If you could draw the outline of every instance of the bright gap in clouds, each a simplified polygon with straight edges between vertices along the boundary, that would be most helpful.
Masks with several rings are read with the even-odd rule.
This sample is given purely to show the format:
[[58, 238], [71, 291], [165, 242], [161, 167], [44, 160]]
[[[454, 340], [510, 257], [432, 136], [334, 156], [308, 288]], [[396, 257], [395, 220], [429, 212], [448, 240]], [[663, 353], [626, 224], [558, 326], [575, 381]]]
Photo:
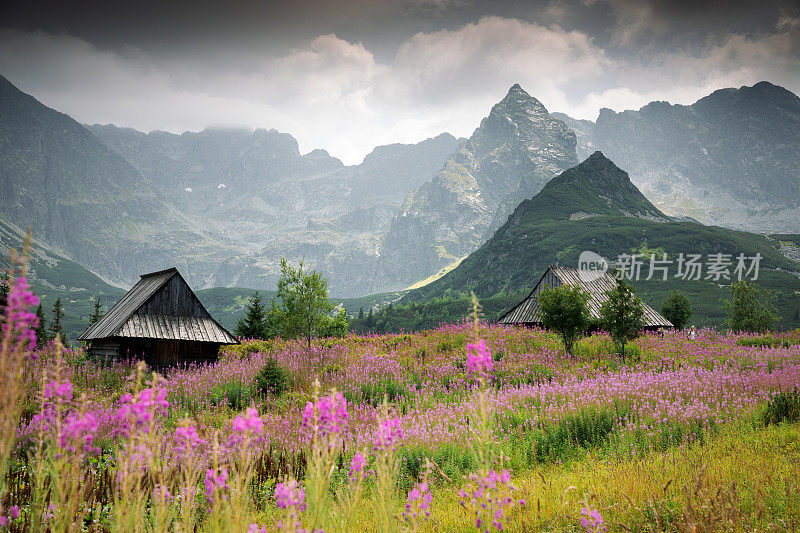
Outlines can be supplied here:
[[619, 57], [599, 47], [584, 33], [507, 18], [486, 17], [457, 29], [415, 34], [404, 42], [391, 60], [381, 64], [361, 42], [350, 42], [329, 33], [281, 55], [264, 55], [255, 50], [223, 50], [211, 57], [161, 58], [132, 47], [119, 51], [101, 50], [74, 36], [12, 30], [0, 30], [0, 73], [44, 103], [85, 123], [110, 123], [144, 131], [163, 130], [177, 133], [209, 127], [274, 128], [297, 137], [302, 153], [321, 147], [348, 164], [359, 163], [376, 145], [417, 141], [445, 132], [468, 137], [513, 83], [519, 83], [551, 111], [562, 111], [576, 118], [595, 119], [601, 106], [618, 110], [638, 108], [655, 99], [688, 104], [718, 88], [750, 84], [765, 79], [798, 93], [800, 62], [797, 55], [799, 25], [784, 25], [774, 33], [749, 37], [734, 33], [691, 54], [684, 52], [654, 53], [647, 57]]

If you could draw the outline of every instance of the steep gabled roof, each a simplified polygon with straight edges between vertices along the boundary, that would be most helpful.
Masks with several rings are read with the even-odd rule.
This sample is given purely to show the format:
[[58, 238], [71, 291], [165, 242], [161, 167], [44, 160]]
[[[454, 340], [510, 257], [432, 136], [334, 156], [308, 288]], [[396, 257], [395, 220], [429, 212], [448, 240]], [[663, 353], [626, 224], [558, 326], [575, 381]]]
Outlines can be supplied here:
[[[581, 277], [577, 269], [559, 266], [551, 266], [547, 268], [562, 284], [580, 287], [590, 294], [588, 305], [590, 314], [595, 319], [599, 319], [601, 306], [608, 300], [607, 292], [617, 286], [617, 279], [607, 272], [596, 278], [588, 281]], [[540, 322], [539, 312], [538, 293], [537, 289], [546, 275], [547, 270], [529, 295], [525, 299], [510, 310], [499, 319], [497, 323], [506, 324], [530, 324]], [[643, 302], [645, 327], [674, 327], [671, 323], [659, 313]]]
[[78, 339], [83, 341], [112, 337], [148, 338], [180, 340], [192, 340], [233, 344], [239, 342], [229, 332], [213, 319], [201, 303], [200, 306], [208, 317], [176, 316], [144, 314], [140, 315], [135, 314], [145, 303], [176, 275], [184, 284], [185, 281], [175, 267], [164, 270], [142, 275], [140, 281], [129, 291], [97, 322], [86, 330]]

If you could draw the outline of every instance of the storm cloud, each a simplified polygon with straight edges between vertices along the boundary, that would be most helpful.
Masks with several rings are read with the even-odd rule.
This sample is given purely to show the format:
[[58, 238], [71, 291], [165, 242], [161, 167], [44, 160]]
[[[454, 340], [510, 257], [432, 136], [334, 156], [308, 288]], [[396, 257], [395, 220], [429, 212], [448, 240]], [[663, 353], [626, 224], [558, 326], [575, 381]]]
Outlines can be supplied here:
[[377, 144], [418, 141], [445, 131], [466, 137], [513, 83], [519, 83], [552, 111], [562, 111], [579, 118], [595, 119], [600, 108], [637, 108], [655, 99], [688, 104], [718, 88], [770, 81], [800, 93], [800, 12], [792, 2], [743, 3], [716, 3], [603, 0], [525, 3], [411, 0], [402, 2], [356, 0], [347, 2], [277, 2], [253, 3], [179, 2], [163, 6], [154, 2], [123, 5], [96, 2], [46, 5], [35, 2], [4, 6], [0, 36], [0, 74], [45, 103], [85, 123], [111, 123], [147, 131], [158, 129], [177, 132], [215, 126], [276, 128], [296, 136], [303, 151], [324, 148], [347, 163], [357, 162]]

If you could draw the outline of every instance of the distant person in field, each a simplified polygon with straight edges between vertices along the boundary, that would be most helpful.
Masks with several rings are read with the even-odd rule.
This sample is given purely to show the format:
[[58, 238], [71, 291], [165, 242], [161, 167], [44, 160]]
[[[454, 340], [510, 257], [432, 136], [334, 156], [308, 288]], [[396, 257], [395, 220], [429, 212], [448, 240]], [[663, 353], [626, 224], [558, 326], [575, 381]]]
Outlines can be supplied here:
[[690, 330], [689, 331], [689, 337], [692, 341], [693, 340], [696, 338], [696, 330], [695, 326], [691, 326]]

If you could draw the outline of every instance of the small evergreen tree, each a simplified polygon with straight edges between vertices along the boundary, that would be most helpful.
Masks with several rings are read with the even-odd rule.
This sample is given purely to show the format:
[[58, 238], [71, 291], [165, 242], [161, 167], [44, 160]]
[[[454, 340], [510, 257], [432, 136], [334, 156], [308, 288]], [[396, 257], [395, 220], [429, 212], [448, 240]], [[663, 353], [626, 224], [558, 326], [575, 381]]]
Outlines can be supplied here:
[[692, 309], [688, 298], [680, 291], [674, 290], [663, 303], [661, 309], [661, 313], [668, 320], [678, 329], [683, 329], [687, 323], [692, 314]]
[[633, 288], [623, 280], [618, 280], [616, 287], [606, 292], [608, 300], [603, 303], [600, 312], [600, 326], [609, 333], [616, 346], [620, 349], [623, 362], [625, 361], [625, 346], [627, 342], [636, 339], [639, 335], [644, 323], [644, 310], [642, 302], [635, 294]]
[[366, 319], [366, 328], [369, 329], [373, 327], [374, 325], [374, 321], [373, 310], [374, 309], [370, 308]]
[[244, 338], [262, 339], [267, 338], [267, 324], [265, 307], [258, 291], [255, 291], [246, 307], [246, 315], [238, 320], [234, 333], [237, 337]]
[[1, 297], [7, 297], [10, 293], [10, 277], [8, 272], [4, 272], [0, 278], [0, 298], [5, 299]]
[[363, 307], [360, 307], [358, 316], [358, 320], [363, 320], [364, 318], [364, 314]]
[[547, 288], [541, 291], [538, 296], [539, 308], [539, 314], [543, 326], [559, 334], [564, 342], [566, 352], [571, 355], [574, 343], [589, 327], [591, 322], [588, 306], [590, 295], [577, 286], [562, 285], [555, 288]]
[[47, 331], [45, 318], [42, 304], [40, 303], [36, 310], [36, 315], [39, 320], [39, 324], [35, 331], [38, 346], [43, 346], [49, 341]]
[[730, 291], [732, 298], [723, 300], [723, 307], [726, 311], [728, 316], [726, 324], [732, 331], [741, 332], [763, 333], [774, 329], [778, 319], [777, 310], [774, 305], [774, 297], [769, 290], [760, 291], [756, 283], [748, 283], [745, 279], [732, 283]]
[[55, 301], [52, 313], [53, 313], [53, 319], [49, 329], [51, 334], [50, 338], [54, 340], [58, 338], [63, 343], [65, 340], [65, 336], [62, 321], [64, 313], [60, 297]]
[[94, 304], [93, 313], [89, 316], [90, 326], [93, 325], [101, 319], [104, 313], [102, 311], [102, 305], [99, 299], [100, 298], [96, 298]]

